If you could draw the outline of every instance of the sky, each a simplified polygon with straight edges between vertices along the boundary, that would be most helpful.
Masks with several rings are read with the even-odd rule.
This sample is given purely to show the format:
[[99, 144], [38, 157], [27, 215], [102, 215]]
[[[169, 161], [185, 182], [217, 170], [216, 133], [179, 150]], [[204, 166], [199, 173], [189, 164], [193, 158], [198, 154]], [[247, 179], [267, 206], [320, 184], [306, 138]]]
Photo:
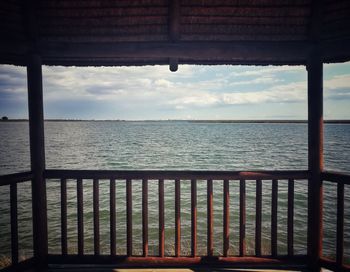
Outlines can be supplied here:
[[[170, 72], [168, 66], [120, 67], [75, 67], [43, 66], [44, 110], [45, 119], [100, 119], [123, 120], [214, 119], [246, 120], [273, 119], [307, 119], [307, 73], [304, 66], [231, 66], [227, 65], [211, 66], [180, 65], [177, 72]], [[339, 64], [324, 64], [324, 119], [350, 119], [350, 62]], [[11, 118], [28, 118], [26, 70], [25, 68], [7, 65], [0, 65], [0, 116], [7, 116]]]

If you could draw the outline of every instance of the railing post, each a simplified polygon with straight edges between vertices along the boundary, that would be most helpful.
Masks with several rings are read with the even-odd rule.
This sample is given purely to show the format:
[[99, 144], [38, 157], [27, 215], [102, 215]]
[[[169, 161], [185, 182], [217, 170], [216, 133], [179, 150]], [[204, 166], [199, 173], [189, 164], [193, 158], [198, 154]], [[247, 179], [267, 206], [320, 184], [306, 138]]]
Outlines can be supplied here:
[[29, 114], [30, 147], [31, 161], [31, 169], [33, 174], [32, 187], [33, 230], [34, 256], [38, 262], [39, 266], [44, 266], [46, 262], [46, 258], [48, 253], [47, 221], [46, 194], [46, 185], [44, 177], [45, 163], [44, 129], [43, 106], [42, 73], [42, 66], [41, 57], [36, 54], [32, 54], [28, 57], [27, 70], [28, 98]]
[[309, 202], [308, 213], [308, 254], [310, 265], [313, 271], [320, 271], [320, 266], [319, 262], [322, 251], [322, 239], [323, 231], [322, 227], [323, 193], [321, 175], [323, 168], [323, 64], [321, 59], [321, 55], [318, 49], [314, 48], [310, 55], [307, 65], [308, 77], [308, 163], [310, 174], [308, 193]]

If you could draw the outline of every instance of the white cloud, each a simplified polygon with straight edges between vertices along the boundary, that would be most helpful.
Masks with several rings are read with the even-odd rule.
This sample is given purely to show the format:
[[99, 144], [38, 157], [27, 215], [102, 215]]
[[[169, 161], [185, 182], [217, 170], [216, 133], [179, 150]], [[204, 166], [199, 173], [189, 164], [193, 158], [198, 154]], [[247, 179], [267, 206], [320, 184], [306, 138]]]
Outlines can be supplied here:
[[249, 67], [252, 69], [241, 71], [236, 71], [231, 73], [230, 75], [235, 77], [254, 76], [258, 77], [266, 75], [278, 75], [279, 73], [286, 72], [301, 72], [306, 71], [305, 67], [303, 66], [274, 66], [256, 67], [252, 66], [254, 67]]
[[240, 81], [234, 81], [230, 83], [229, 82], [229, 86], [241, 86], [246, 85], [263, 84], [274, 84], [282, 81], [282, 80], [272, 76], [262, 76], [250, 80]]
[[333, 78], [324, 81], [324, 88], [327, 90], [334, 90], [342, 88], [350, 88], [350, 75], [341, 75], [337, 76], [334, 76]]
[[[244, 92], [237, 90], [233, 92], [222, 92], [224, 88], [258, 84], [275, 84], [282, 81], [272, 74], [282, 71], [292, 71], [299, 70], [299, 67], [265, 67], [259, 70], [248, 70], [241, 72], [225, 73], [223, 72], [204, 77], [199, 76], [208, 72], [207, 68], [184, 65], [177, 73], [170, 72], [166, 66], [137, 67], [103, 67], [99, 68], [91, 67], [76, 68], [72, 67], [43, 67], [44, 93], [46, 101], [78, 100], [113, 101], [117, 103], [130, 103], [139, 104], [151, 102], [155, 105], [167, 105], [176, 109], [182, 109], [188, 107], [204, 107], [218, 105], [227, 105], [272, 102], [285, 102], [299, 100], [302, 96], [293, 94], [301, 87], [292, 84], [278, 85], [262, 91], [254, 91], [254, 87], [250, 92]], [[254, 75], [256, 78], [243, 81], [233, 81], [228, 78], [233, 75]], [[9, 67], [16, 73], [17, 68]]]
[[159, 87], [168, 88], [173, 86], [173, 83], [168, 80], [164, 79], [158, 79], [154, 81], [155, 86]]
[[[305, 67], [299, 66], [241, 67], [237, 66], [203, 67], [185, 65], [180, 67], [178, 72], [174, 73], [170, 72], [167, 66], [130, 67], [85, 67], [81, 68], [71, 67], [43, 67], [44, 93], [45, 102], [58, 103], [65, 101], [97, 101], [109, 103], [115, 103], [115, 108], [127, 105], [134, 109], [146, 106], [156, 108], [179, 110], [249, 104], [274, 103], [286, 103], [307, 101], [307, 81], [292, 82], [281, 79], [281, 73], [287, 73], [306, 72]], [[25, 69], [12, 66], [0, 66], [0, 82], [1, 86], [0, 93], [9, 92], [26, 97], [26, 78]], [[324, 81], [325, 99], [337, 99], [350, 96], [350, 92], [344, 91], [350, 88], [350, 75], [340, 75]]]

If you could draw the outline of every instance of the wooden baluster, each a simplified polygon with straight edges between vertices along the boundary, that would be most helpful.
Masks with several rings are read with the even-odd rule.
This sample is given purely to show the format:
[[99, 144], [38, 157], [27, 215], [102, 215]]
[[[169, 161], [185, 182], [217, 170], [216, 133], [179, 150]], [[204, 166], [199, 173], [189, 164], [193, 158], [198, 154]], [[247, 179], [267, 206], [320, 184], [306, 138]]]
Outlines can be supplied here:
[[344, 184], [338, 182], [337, 185], [337, 220], [336, 247], [336, 259], [337, 265], [340, 269], [342, 267], [344, 259]]
[[78, 179], [77, 182], [77, 212], [78, 236], [78, 253], [79, 255], [83, 255], [84, 253], [84, 234], [83, 205], [83, 188], [82, 179]]
[[255, 238], [255, 252], [256, 256], [261, 256], [261, 232], [262, 212], [262, 181], [260, 180], [256, 180], [256, 219]]
[[192, 257], [195, 257], [197, 254], [197, 180], [193, 179], [192, 181], [191, 179], [191, 253]]
[[158, 184], [159, 196], [159, 255], [160, 257], [164, 257], [165, 253], [165, 238], [164, 219], [164, 180], [162, 179], [160, 179]]
[[180, 180], [175, 180], [175, 256], [178, 257], [180, 256], [181, 248], [181, 231], [180, 212]]
[[126, 182], [126, 196], [127, 216], [127, 256], [132, 256], [132, 181], [129, 179], [127, 179]]
[[100, 239], [99, 220], [99, 181], [98, 179], [94, 179], [93, 182], [93, 212], [94, 218], [93, 223], [94, 221], [94, 253], [95, 255], [99, 255], [100, 253]]
[[11, 230], [11, 249], [12, 261], [12, 265], [18, 263], [18, 219], [17, 198], [17, 184], [15, 183], [11, 183], [10, 186], [10, 210]]
[[278, 256], [277, 255], [277, 215], [278, 195], [278, 181], [276, 180], [272, 180], [272, 190], [271, 209], [271, 255], [274, 257]]
[[223, 248], [223, 254], [226, 258], [228, 256], [229, 246], [229, 217], [230, 219], [229, 212], [229, 180], [224, 180], [224, 204], [223, 223], [223, 239], [224, 243]]
[[207, 255], [209, 256], [213, 256], [213, 182], [210, 178], [208, 181], [207, 179]]
[[67, 255], [68, 251], [67, 253], [67, 184], [66, 179], [61, 179], [61, 249], [62, 255]]
[[116, 255], [116, 198], [115, 179], [111, 179], [110, 182], [110, 254], [113, 255], [111, 256]]
[[290, 256], [294, 255], [294, 181], [293, 179], [289, 179], [288, 184], [288, 211], [287, 234], [287, 238], [288, 256]]
[[246, 187], [245, 180], [240, 180], [240, 231], [239, 250], [239, 254], [241, 257], [245, 256], [246, 250], [245, 228], [246, 224]]
[[143, 256], [146, 257], [148, 256], [148, 181], [147, 179], [143, 179], [142, 182], [142, 227], [143, 247]]

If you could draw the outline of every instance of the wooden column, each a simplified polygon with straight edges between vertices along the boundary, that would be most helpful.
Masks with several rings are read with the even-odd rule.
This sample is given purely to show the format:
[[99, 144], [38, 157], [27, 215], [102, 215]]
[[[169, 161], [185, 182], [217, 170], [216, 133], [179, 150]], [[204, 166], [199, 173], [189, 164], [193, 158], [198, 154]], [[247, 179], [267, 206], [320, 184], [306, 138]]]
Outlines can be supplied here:
[[307, 64], [308, 78], [308, 163], [310, 174], [308, 193], [309, 202], [308, 215], [308, 254], [311, 267], [313, 271], [320, 271], [319, 262], [322, 252], [322, 238], [323, 232], [322, 227], [323, 193], [321, 175], [323, 168], [323, 65], [319, 51], [315, 48], [311, 53]]
[[47, 222], [46, 193], [46, 183], [44, 178], [45, 162], [44, 130], [43, 107], [42, 78], [42, 66], [41, 57], [36, 54], [32, 54], [28, 57], [27, 68], [28, 100], [29, 112], [30, 149], [31, 161], [31, 169], [33, 173], [32, 188], [33, 230], [34, 256], [38, 262], [39, 266], [44, 266], [48, 252]]

